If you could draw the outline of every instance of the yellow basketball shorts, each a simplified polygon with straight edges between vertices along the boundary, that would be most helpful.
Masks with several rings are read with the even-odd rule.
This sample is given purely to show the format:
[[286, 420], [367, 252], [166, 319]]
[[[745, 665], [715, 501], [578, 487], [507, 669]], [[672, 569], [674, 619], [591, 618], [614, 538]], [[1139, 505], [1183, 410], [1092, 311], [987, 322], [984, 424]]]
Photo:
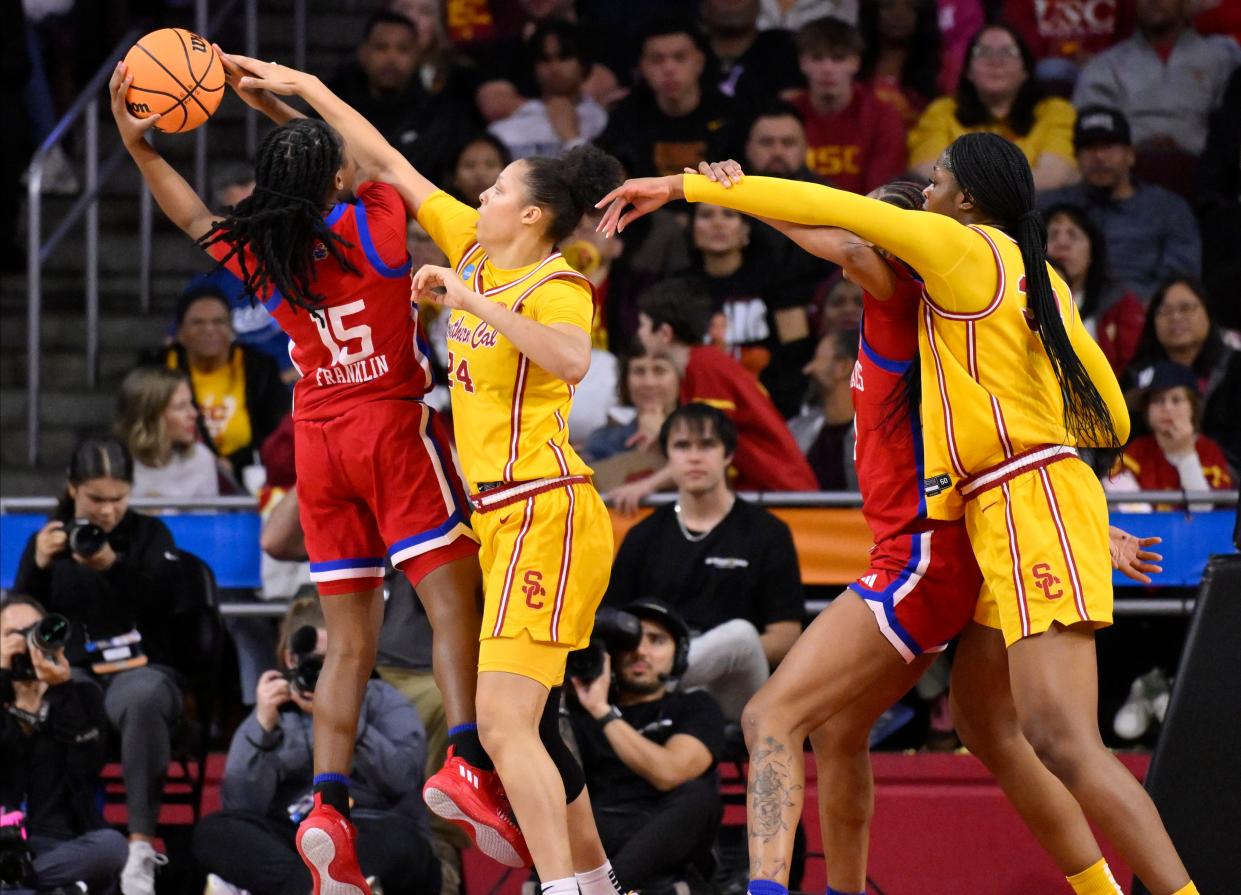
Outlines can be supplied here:
[[990, 481], [967, 499], [965, 521], [969, 538], [983, 575], [983, 584], [973, 620], [1002, 631], [1007, 647], [1019, 640], [1048, 630], [1055, 623], [1071, 625], [1085, 622], [1097, 628], [1111, 624], [1113, 604], [1107, 506], [1102, 487], [1091, 469], [1069, 449], [1062, 449], [1043, 464], [1023, 462], [1023, 454], [986, 473]]
[[476, 509], [471, 521], [481, 542], [480, 555], [484, 588], [484, 607], [478, 671], [505, 671], [526, 676], [552, 687], [562, 684], [568, 652], [588, 645], [596, 610], [608, 586], [613, 555], [613, 540], [611, 519], [597, 491], [586, 477], [578, 476], [509, 485], [474, 497]]

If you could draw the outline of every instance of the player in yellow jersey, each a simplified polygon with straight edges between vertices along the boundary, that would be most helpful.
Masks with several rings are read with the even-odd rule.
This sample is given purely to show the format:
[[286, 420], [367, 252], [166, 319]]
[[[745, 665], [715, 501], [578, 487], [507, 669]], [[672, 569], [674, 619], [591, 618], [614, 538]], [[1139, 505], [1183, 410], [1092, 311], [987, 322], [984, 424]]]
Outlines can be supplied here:
[[558, 706], [568, 652], [588, 645], [595, 611], [608, 584], [613, 548], [611, 522], [586, 465], [569, 445], [567, 425], [575, 387], [590, 366], [593, 287], [556, 252], [556, 245], [571, 234], [596, 197], [621, 182], [622, 172], [618, 161], [592, 147], [579, 147], [560, 159], [524, 159], [509, 165], [483, 194], [477, 211], [447, 195], [415, 170], [368, 122], [313, 77], [285, 67], [234, 56], [230, 58], [251, 74], [239, 85], [301, 95], [341, 134], [356, 160], [395, 188], [453, 266], [425, 266], [413, 274], [414, 296], [439, 301], [449, 309], [450, 381], [457, 446], [475, 510], [471, 523], [480, 540], [485, 595], [476, 704], [479, 737], [496, 766], [526, 842], [496, 842], [493, 826], [474, 814], [478, 774], [436, 773], [423, 791], [431, 809], [471, 831], [482, 849], [513, 864], [532, 858], [546, 895], [609, 895], [619, 890], [595, 828], [582, 770], [558, 734]]
[[[700, 174], [631, 180], [599, 202], [608, 208], [599, 228], [611, 233], [669, 200], [684, 197], [792, 223], [843, 227], [907, 262], [925, 283], [919, 337], [927, 515], [945, 520], [963, 517], [985, 581], [976, 620], [964, 636], [982, 663], [1008, 670], [1019, 726], [1045, 766], [1059, 778], [1154, 894], [1196, 892], [1152, 802], [1134, 778], [1103, 745], [1097, 726], [1097, 675], [1093, 631], [1112, 621], [1106, 502], [1096, 477], [1077, 455], [1077, 447], [1118, 447], [1128, 436], [1128, 418], [1118, 384], [1099, 348], [1086, 333], [1068, 289], [1046, 262], [1044, 225], [1035, 208], [1032, 174], [1024, 157], [1010, 142], [986, 133], [959, 137], [940, 158], [926, 192], [927, 215], [828, 187], [762, 177], [714, 182]], [[761, 740], [763, 718], [747, 714], [746, 739]], [[751, 766], [750, 780], [762, 780], [763, 768]]]

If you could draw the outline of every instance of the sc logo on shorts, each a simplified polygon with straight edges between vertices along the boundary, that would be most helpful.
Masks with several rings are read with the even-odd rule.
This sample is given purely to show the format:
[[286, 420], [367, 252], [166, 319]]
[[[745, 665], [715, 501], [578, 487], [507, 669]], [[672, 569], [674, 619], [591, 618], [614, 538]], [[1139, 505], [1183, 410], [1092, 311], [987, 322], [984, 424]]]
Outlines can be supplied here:
[[541, 609], [544, 605], [544, 601], [535, 598], [546, 596], [546, 591], [541, 584], [542, 578], [542, 573], [536, 570], [528, 570], [524, 576], [524, 585], [522, 589], [526, 597], [526, 605], [533, 609]]
[[1061, 579], [1052, 573], [1050, 565], [1046, 563], [1037, 563], [1031, 569], [1031, 574], [1035, 581], [1035, 585], [1042, 591], [1045, 599], [1050, 600], [1057, 599], [1063, 595], [1062, 589], [1057, 589], [1052, 593], [1053, 586], [1061, 584]]

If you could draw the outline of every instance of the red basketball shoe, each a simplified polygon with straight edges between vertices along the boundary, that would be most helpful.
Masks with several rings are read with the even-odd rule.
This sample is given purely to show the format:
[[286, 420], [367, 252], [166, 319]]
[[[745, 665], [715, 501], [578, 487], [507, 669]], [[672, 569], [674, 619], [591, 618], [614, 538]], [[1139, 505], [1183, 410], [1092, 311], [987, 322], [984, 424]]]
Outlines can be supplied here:
[[314, 895], [371, 895], [371, 890], [360, 870], [355, 849], [356, 832], [352, 824], [333, 807], [322, 803], [321, 795], [315, 794], [314, 808], [298, 827], [295, 840], [298, 852], [312, 874]]
[[515, 868], [531, 866], [532, 861], [523, 836], [515, 821], [511, 807], [496, 774], [475, 767], [456, 755], [454, 747], [449, 747], [444, 766], [429, 779], [423, 789], [424, 801], [432, 812], [466, 831], [482, 852], [503, 865]]

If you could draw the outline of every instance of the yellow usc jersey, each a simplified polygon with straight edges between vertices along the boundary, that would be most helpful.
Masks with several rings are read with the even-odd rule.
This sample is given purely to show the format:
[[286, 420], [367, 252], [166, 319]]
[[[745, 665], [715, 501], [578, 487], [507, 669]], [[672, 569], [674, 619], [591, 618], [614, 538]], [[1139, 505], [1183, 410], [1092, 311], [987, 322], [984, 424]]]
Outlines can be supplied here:
[[[1044, 445], [1079, 446], [1065, 425], [1061, 391], [1033, 319], [1027, 315], [1024, 266], [1017, 243], [995, 226], [966, 226], [945, 215], [904, 209], [859, 195], [816, 184], [765, 177], [749, 177], [728, 189], [700, 175], [684, 176], [686, 200], [708, 202], [754, 215], [809, 225], [842, 227], [899, 257], [918, 273], [924, 288], [919, 330], [925, 492], [929, 519], [961, 518], [965, 506], [955, 486], [961, 479], [978, 474], [1016, 454]], [[1129, 419], [1120, 386], [1102, 351], [1085, 330], [1065, 282], [1052, 270], [1051, 278], [1072, 347], [1108, 407], [1120, 444], [1128, 439]]]
[[[964, 506], [952, 483], [1005, 461], [1014, 455], [1044, 445], [1080, 446], [1065, 425], [1062, 393], [1027, 303], [1023, 262], [1016, 241], [1000, 230], [986, 225], [969, 228], [982, 236], [994, 259], [994, 288], [989, 303], [977, 310], [954, 310], [940, 306], [928, 289], [924, 296], [918, 323], [923, 405], [921, 409], [925, 452], [924, 488], [930, 518], [960, 518]], [[1109, 392], [1100, 378], [1110, 379], [1119, 399], [1119, 387], [1108, 365], [1091, 365], [1082, 346], [1085, 340], [1101, 355], [1085, 330], [1069, 288], [1055, 270], [1048, 270], [1069, 338], [1105, 398]]]
[[[592, 471], [569, 444], [568, 422], [575, 388], [533, 363], [506, 338], [474, 315], [453, 309], [447, 329], [450, 386], [455, 437], [462, 467], [472, 491], [481, 483], [517, 482], [572, 475], [592, 475]], [[513, 270], [496, 269], [476, 241], [477, 211], [438, 191], [419, 207], [418, 221], [448, 258], [455, 271], [478, 292], [545, 325], [569, 323], [590, 334], [594, 309], [591, 284], [556, 252], [536, 264]]]

